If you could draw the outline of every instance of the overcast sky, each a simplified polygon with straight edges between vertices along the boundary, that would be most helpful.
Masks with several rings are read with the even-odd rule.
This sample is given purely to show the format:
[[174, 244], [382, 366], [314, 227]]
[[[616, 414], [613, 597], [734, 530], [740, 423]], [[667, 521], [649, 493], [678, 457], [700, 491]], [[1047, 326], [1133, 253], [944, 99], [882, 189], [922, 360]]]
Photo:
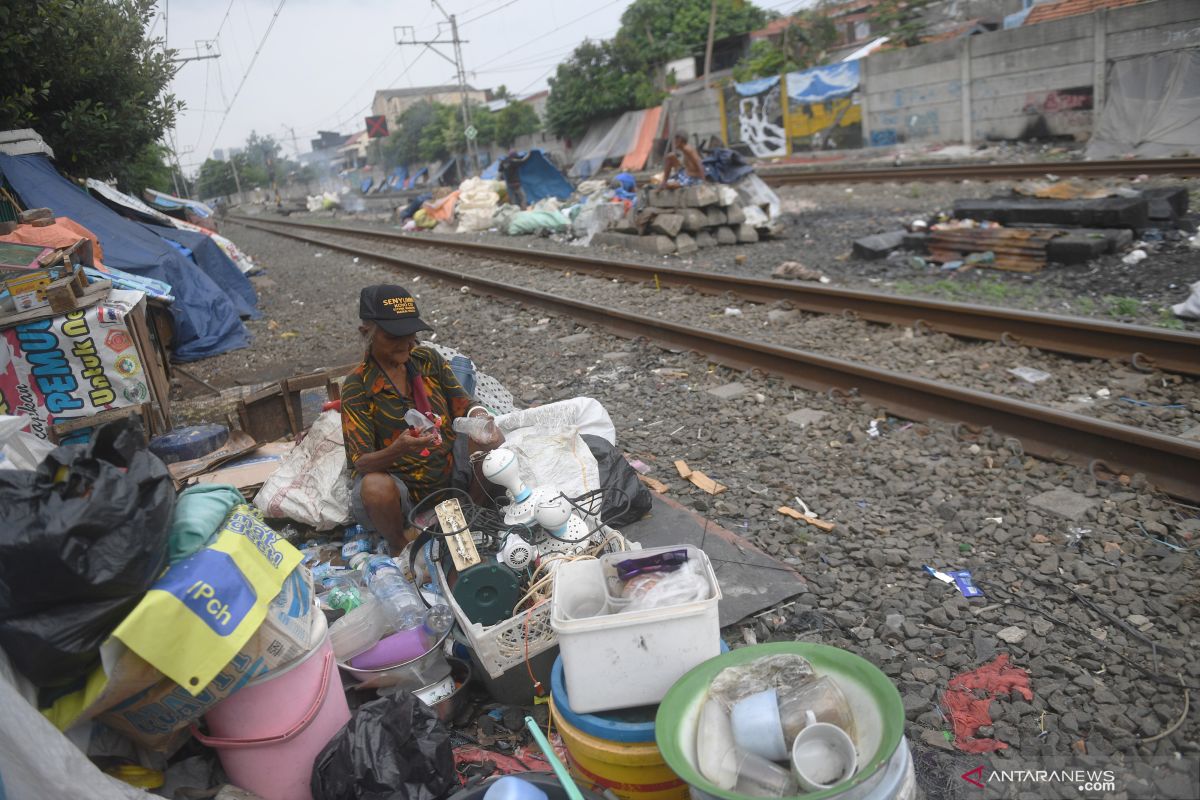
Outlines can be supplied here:
[[[252, 130], [280, 139], [288, 156], [295, 156], [292, 131], [302, 153], [319, 129], [350, 133], [362, 129], [375, 89], [454, 83], [454, 66], [427, 48], [395, 45], [394, 26], [413, 26], [418, 39], [449, 38], [438, 35], [437, 22], [445, 18], [428, 0], [224, 0], [160, 0], [151, 35], [161, 38], [165, 26], [170, 46], [194, 56], [198, 40], [218, 39], [221, 58], [184, 63], [171, 89], [187, 106], [177, 121], [176, 143], [184, 169], [192, 172], [214, 149], [240, 146]], [[458, 16], [469, 83], [482, 90], [503, 85], [521, 97], [545, 88], [554, 68], [585, 38], [604, 39], [617, 32], [620, 15], [632, 0], [441, 0], [445, 10]], [[804, 0], [760, 0], [759, 5], [786, 13], [808, 2]], [[251, 60], [261, 43], [261, 51], [251, 69]], [[264, 36], [282, 5], [269, 36]]]
[[[177, 146], [185, 169], [192, 170], [214, 149], [241, 145], [252, 130], [279, 138], [289, 156], [293, 155], [292, 128], [302, 153], [319, 129], [349, 133], [362, 129], [375, 89], [454, 83], [453, 65], [425, 48], [395, 45], [394, 25], [415, 26], [417, 39], [439, 38], [436, 23], [443, 17], [428, 0], [286, 0], [236, 100], [234, 95], [281, 2], [275, 0], [160, 0], [152, 36], [163, 36], [162, 11], [166, 5], [169, 46], [194, 55], [197, 41], [218, 38], [221, 58], [184, 63], [171, 88], [188, 106], [177, 121]], [[446, 11], [458, 15], [469, 82], [478, 89], [494, 88], [502, 84], [523, 96], [545, 88], [556, 64], [585, 38], [608, 38], [619, 28], [619, 16], [631, 0], [594, 0], [580, 4], [551, 0], [442, 0]]]

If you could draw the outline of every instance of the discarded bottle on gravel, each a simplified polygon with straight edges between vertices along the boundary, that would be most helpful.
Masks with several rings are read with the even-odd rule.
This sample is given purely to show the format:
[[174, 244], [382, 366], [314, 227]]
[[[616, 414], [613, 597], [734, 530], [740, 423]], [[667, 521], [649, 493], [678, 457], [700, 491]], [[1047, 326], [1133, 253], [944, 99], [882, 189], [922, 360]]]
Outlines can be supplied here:
[[385, 617], [393, 630], [398, 632], [412, 629], [424, 623], [426, 607], [416, 587], [406, 579], [400, 569], [388, 556], [376, 556], [369, 561], [365, 571], [367, 586], [383, 605]]

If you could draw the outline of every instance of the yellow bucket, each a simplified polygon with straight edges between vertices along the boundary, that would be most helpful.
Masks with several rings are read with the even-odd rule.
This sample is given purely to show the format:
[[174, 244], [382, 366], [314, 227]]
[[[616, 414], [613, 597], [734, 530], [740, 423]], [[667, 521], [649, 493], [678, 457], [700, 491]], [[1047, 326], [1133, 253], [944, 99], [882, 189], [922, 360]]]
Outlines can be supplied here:
[[564, 720], [551, 696], [550, 703], [552, 717], [567, 750], [570, 770], [581, 782], [595, 786], [598, 791], [609, 789], [622, 800], [689, 800], [688, 785], [666, 765], [655, 742], [627, 743], [598, 738], [580, 730]]

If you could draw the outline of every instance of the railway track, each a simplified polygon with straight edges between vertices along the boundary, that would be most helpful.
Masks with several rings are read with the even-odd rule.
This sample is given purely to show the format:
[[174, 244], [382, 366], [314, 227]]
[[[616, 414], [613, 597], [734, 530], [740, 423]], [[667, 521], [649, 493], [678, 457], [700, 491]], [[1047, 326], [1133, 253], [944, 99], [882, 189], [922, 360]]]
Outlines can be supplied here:
[[[412, 236], [369, 228], [270, 220], [269, 225], [362, 237], [408, 246], [453, 250], [488, 258], [536, 264], [555, 269], [568, 269], [604, 277], [676, 287], [689, 287], [698, 292], [717, 295], [728, 292], [752, 302], [769, 303], [785, 299], [799, 309], [813, 313], [845, 314], [873, 322], [906, 326], [968, 338], [1024, 345], [1070, 355], [1119, 361], [1143, 370], [1157, 369], [1200, 377], [1200, 335], [1146, 326], [1128, 325], [1099, 320], [891, 295], [786, 281], [757, 279], [586, 256], [427, 236]], [[236, 222], [252, 223], [251, 218], [235, 217]]]
[[[736, 368], [774, 374], [806, 389], [853, 394], [882, 407], [898, 417], [919, 421], [933, 418], [977, 428], [989, 427], [1019, 439], [1027, 452], [1055, 462], [1075, 464], [1090, 469], [1099, 479], [1140, 472], [1164, 492], [1191, 502], [1200, 502], [1200, 443], [1176, 437], [850, 361], [672, 322], [480, 277], [470, 273], [302, 232], [308, 225], [274, 222], [268, 223], [239, 221], [249, 227], [381, 262], [416, 273], [447, 280], [481, 294], [541, 307], [629, 338], [642, 337], [665, 346], [699, 351], [716, 362]], [[326, 233], [372, 239], [353, 230], [322, 227]]]
[[1161, 159], [1003, 163], [924, 165], [833, 170], [784, 166], [760, 168], [759, 175], [771, 186], [783, 186], [816, 183], [910, 181], [979, 180], [1010, 180], [1044, 176], [1051, 173], [1059, 177], [1134, 177], [1138, 175], [1192, 177], [1200, 176], [1200, 158], [1167, 158]]

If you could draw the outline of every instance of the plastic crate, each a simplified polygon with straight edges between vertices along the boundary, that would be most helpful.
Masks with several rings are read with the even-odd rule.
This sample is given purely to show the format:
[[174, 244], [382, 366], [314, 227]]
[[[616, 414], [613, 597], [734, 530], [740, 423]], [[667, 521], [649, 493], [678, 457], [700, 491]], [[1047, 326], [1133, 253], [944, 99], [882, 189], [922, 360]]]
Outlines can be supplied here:
[[500, 623], [486, 627], [471, 622], [453, 597], [442, 565], [439, 561], [436, 565], [437, 579], [443, 595], [483, 669], [494, 679], [499, 678], [510, 669], [554, 646], [556, 642], [556, 636], [550, 624], [550, 602], [544, 602]]

